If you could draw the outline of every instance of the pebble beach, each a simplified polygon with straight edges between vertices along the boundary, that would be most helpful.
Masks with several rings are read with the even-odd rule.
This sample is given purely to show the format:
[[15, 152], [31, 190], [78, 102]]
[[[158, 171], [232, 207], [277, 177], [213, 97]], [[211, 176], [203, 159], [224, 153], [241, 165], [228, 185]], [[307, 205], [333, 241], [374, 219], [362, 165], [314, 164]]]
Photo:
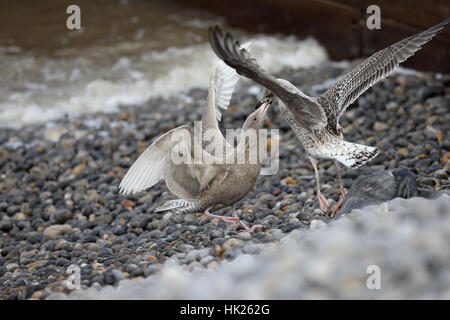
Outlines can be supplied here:
[[[127, 169], [152, 141], [172, 128], [199, 120], [207, 91], [200, 87], [186, 93], [151, 99], [140, 105], [120, 107], [114, 112], [70, 116], [40, 124], [31, 124], [18, 128], [0, 128], [0, 299], [121, 298], [141, 299], [206, 298], [294, 299], [307, 298], [450, 298], [450, 259], [447, 248], [450, 238], [450, 197], [444, 195], [435, 201], [416, 198], [391, 202], [354, 211], [337, 219], [330, 219], [319, 209], [315, 191], [314, 172], [301, 145], [281, 116], [275, 103], [267, 113], [264, 128], [279, 128], [279, 169], [276, 174], [259, 178], [254, 189], [236, 207], [238, 215], [249, 224], [263, 224], [265, 228], [252, 234], [243, 231], [238, 223], [226, 223], [199, 213], [177, 214], [172, 212], [154, 213], [154, 209], [165, 201], [174, 197], [162, 182], [147, 191], [131, 196], [118, 195], [118, 186]], [[348, 141], [380, 147], [381, 153], [361, 169], [342, 169], [344, 187], [349, 188], [357, 177], [383, 170], [404, 167], [413, 173], [420, 188], [433, 190], [449, 188], [450, 160], [450, 76], [432, 73], [423, 73], [401, 69], [372, 87], [345, 112], [340, 121]], [[286, 68], [277, 75], [292, 82], [307, 94], [316, 95], [324, 91], [354, 64], [327, 62], [312, 68]], [[222, 128], [240, 128], [259, 98], [260, 89], [249, 81], [241, 81], [238, 86], [229, 109], [222, 115]], [[333, 161], [321, 160], [319, 166], [323, 192], [332, 206], [339, 198], [340, 192]], [[386, 290], [366, 290], [367, 265], [380, 265]], [[72, 265], [80, 267], [81, 289], [71, 290], [66, 286], [67, 268]], [[215, 214], [230, 214], [230, 209], [222, 209]]]

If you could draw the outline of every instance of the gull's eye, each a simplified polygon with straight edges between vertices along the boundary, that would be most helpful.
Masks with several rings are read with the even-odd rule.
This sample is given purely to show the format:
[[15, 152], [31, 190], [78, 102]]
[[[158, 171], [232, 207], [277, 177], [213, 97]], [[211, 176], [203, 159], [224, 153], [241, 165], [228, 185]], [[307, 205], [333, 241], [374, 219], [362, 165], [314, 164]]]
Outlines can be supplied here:
[[257, 120], [256, 115], [253, 119], [253, 121], [256, 121]]

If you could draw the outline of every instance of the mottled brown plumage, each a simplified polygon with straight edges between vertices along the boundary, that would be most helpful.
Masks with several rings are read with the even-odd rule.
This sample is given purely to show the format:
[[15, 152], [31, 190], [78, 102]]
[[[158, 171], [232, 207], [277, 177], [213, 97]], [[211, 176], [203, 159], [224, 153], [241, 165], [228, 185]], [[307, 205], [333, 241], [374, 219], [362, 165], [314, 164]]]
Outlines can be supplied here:
[[[258, 132], [267, 109], [273, 100], [273, 95], [261, 99], [258, 109], [248, 116], [242, 128], [239, 144], [224, 155], [213, 155], [204, 148], [201, 141], [197, 141], [193, 127], [185, 125], [171, 130], [160, 137], [148, 147], [127, 172], [120, 185], [120, 192], [125, 194], [139, 192], [151, 187], [161, 180], [165, 181], [170, 191], [182, 199], [168, 201], [155, 211], [174, 210], [180, 212], [191, 211], [195, 212], [204, 211], [207, 215], [219, 218], [227, 222], [240, 222], [246, 231], [252, 232], [259, 225], [248, 228], [235, 214], [234, 205], [250, 192], [259, 176], [261, 165], [261, 159], [252, 157], [259, 152], [259, 134], [254, 135], [255, 139], [248, 138], [249, 134]], [[208, 95], [208, 102], [204, 110], [203, 124], [213, 131], [213, 135], [222, 141], [226, 142], [217, 126], [215, 84], [211, 79]], [[233, 217], [227, 217], [212, 215], [209, 211], [215, 211], [233, 205]], [[211, 124], [215, 120], [215, 125]]]

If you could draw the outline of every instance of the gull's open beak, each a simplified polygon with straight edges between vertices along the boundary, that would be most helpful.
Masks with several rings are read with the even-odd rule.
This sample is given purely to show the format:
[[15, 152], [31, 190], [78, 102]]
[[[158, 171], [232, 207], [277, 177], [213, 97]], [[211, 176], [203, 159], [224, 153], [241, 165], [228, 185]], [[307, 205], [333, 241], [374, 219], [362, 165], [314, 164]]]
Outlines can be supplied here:
[[259, 121], [263, 121], [262, 120], [266, 112], [273, 101], [274, 99], [274, 95], [271, 93], [267, 95], [262, 99], [261, 99], [257, 105], [258, 115]]

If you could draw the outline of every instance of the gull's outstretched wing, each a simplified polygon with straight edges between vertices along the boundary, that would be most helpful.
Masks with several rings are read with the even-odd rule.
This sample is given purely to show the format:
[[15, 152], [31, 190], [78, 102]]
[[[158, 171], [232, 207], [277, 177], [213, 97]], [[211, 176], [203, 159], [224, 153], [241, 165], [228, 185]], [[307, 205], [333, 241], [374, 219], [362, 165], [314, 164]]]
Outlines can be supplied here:
[[[233, 148], [231, 144], [227, 142], [219, 128], [218, 121], [218, 113], [216, 101], [217, 101], [216, 88], [221, 87], [221, 86], [217, 84], [218, 78], [215, 73], [211, 76], [208, 91], [207, 101], [202, 114], [202, 130], [201, 141], [198, 141], [206, 151], [214, 156], [224, 158], [225, 160], [227, 152], [232, 152]], [[227, 68], [232, 70], [235, 75], [235, 71], [227, 66]]]
[[311, 129], [320, 129], [326, 126], [327, 121], [324, 110], [316, 103], [315, 99], [307, 96], [287, 81], [278, 79], [269, 74], [260, 67], [254, 58], [252, 58], [246, 49], [241, 47], [238, 41], [234, 40], [229, 32], [224, 37], [221, 30], [218, 26], [209, 28], [209, 40], [212, 47], [217, 56], [225, 62], [226, 64], [235, 69], [238, 74], [248, 77], [274, 93], [292, 112], [295, 116], [297, 121], [306, 128]]
[[[218, 59], [209, 83], [207, 102], [204, 108], [202, 116], [202, 139], [201, 143], [204, 149], [215, 156], [221, 156], [216, 154], [215, 150], [222, 150], [222, 156], [226, 155], [226, 152], [232, 152], [234, 147], [224, 138], [219, 128], [218, 121], [221, 120], [221, 109], [227, 110], [236, 84], [239, 79], [239, 76], [234, 69], [225, 64], [222, 60]], [[250, 46], [249, 42], [241, 46], [247, 50]]]
[[[226, 110], [229, 105], [235, 86], [239, 79], [239, 76], [234, 69], [225, 64], [222, 60], [218, 60], [218, 62], [214, 70], [213, 77], [214, 75], [214, 84], [216, 97], [215, 101], [216, 109], [216, 116], [218, 121], [222, 120], [221, 119], [221, 109]], [[247, 42], [240, 47], [248, 50], [251, 44], [250, 42]]]
[[[203, 150], [194, 138], [193, 128], [189, 126], [182, 126], [169, 131], [161, 136], [148, 147], [135, 162], [128, 171], [121, 182], [119, 188], [120, 192], [124, 194], [135, 193], [139, 192], [151, 187], [161, 180], [165, 180], [169, 189], [178, 196], [184, 199], [189, 200], [195, 199], [207, 188], [217, 180], [222, 181], [228, 173], [223, 167], [213, 164], [217, 159], [213, 157]], [[201, 159], [197, 164], [196, 159]]]
[[319, 97], [325, 99], [335, 108], [336, 118], [338, 120], [340, 116], [350, 104], [356, 100], [359, 96], [378, 81], [392, 73], [399, 64], [413, 55], [417, 51], [421, 49], [421, 46], [428, 42], [446, 26], [450, 23], [450, 18], [422, 32], [404, 39], [386, 48], [375, 53], [364, 61], [356, 66], [347, 74]]

